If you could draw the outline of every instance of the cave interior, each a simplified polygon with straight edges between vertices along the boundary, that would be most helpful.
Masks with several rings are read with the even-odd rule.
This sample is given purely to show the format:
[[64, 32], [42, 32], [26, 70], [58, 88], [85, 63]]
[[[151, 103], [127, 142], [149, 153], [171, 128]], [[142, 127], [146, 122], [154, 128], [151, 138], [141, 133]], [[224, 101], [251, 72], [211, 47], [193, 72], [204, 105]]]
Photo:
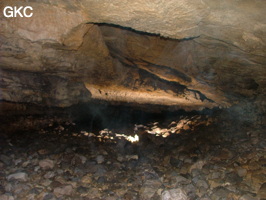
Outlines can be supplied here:
[[[266, 136], [265, 131], [266, 119], [265, 86], [266, 68], [265, 21], [262, 14], [265, 7], [264, 1], [248, 1], [238, 2], [235, 9], [232, 2], [218, 3], [208, 0], [208, 12], [195, 2], [196, 17], [186, 10], [193, 9], [173, 0], [159, 10], [171, 11], [171, 2], [176, 2], [173, 10], [187, 16], [175, 23], [176, 17], [172, 16], [174, 22], [161, 26], [160, 16], [150, 11], [151, 18], [146, 15], [146, 7], [140, 8], [138, 3], [131, 5], [122, 4], [120, 9], [111, 3], [99, 4], [95, 1], [83, 0], [75, 3], [59, 1], [55, 4], [49, 1], [1, 2], [0, 9], [7, 5], [25, 5], [29, 3], [36, 11], [32, 18], [5, 18], [1, 16], [0, 47], [0, 199], [8, 200], [17, 199], [104, 199], [113, 200], [117, 199], [210, 200], [266, 200]], [[225, 17], [220, 21], [220, 12], [225, 16], [225, 11], [242, 20], [241, 12], [249, 7], [257, 10], [257, 14], [246, 13], [247, 23], [231, 21]], [[192, 22], [197, 24], [197, 30], [186, 28]], [[249, 28], [256, 20], [256, 29]], [[123, 6], [129, 10], [127, 15], [123, 11]], [[100, 15], [94, 10], [101, 9]], [[200, 23], [195, 19], [202, 17]], [[171, 14], [165, 14], [166, 20]], [[150, 5], [159, 5], [159, 2]]]

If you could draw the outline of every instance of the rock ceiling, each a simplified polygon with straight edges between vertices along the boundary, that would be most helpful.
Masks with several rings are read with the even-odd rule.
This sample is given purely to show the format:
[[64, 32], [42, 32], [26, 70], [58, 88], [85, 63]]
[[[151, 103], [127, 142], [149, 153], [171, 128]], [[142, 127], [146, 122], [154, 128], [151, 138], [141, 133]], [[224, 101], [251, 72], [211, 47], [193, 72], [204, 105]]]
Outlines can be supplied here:
[[83, 0], [67, 1], [59, 0], [11, 1], [3, 0], [0, 4], [1, 11], [6, 6], [33, 6], [33, 14], [32, 18], [5, 18], [1, 12], [0, 28], [0, 99], [4, 101], [30, 103], [53, 106], [68, 106], [80, 102], [88, 102], [92, 99], [139, 104], [148, 104], [174, 106], [178, 109], [182, 108], [187, 110], [218, 107], [227, 107], [247, 99], [259, 100], [264, 102], [266, 79], [266, 20], [265, 16], [266, 4], [265, 0], [245, 0], [233, 1], [197, 0], [193, 1], [177, 0], [162, 1], [158, 0], [119, 0], [107, 1]]

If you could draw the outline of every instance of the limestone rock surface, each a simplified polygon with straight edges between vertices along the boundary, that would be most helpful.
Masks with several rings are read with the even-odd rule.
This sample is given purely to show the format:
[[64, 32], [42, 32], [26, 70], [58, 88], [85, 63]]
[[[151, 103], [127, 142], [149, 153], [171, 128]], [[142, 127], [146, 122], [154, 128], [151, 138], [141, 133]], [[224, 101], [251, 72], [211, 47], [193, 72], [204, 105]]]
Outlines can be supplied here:
[[[0, 100], [12, 102], [33, 103], [63, 107], [94, 99], [120, 103], [165, 105], [188, 110], [218, 107], [227, 107], [243, 101], [255, 101], [261, 110], [265, 110], [266, 44], [266, 20], [265, 16], [266, 4], [264, 0], [254, 1], [250, 0], [234, 1], [197, 0], [193, 1], [178, 0], [160, 1], [140, 0], [132, 1], [128, 0], [98, 1], [89, 0], [71, 1], [56, 0], [24, 1], [15, 1], [3, 0], [0, 4], [1, 13], [0, 30]], [[5, 6], [32, 6], [34, 15], [30, 18], [21, 17], [9, 18], [3, 17], [3, 10]]]

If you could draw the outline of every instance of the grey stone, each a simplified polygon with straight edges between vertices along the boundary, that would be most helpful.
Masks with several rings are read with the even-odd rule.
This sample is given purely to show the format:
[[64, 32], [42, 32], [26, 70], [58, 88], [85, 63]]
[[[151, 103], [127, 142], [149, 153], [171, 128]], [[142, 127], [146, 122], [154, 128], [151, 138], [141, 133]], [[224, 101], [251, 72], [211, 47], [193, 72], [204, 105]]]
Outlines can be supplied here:
[[96, 176], [102, 176], [106, 174], [107, 172], [107, 170], [105, 166], [103, 165], [97, 165], [97, 171], [95, 173]]
[[55, 172], [51, 171], [48, 171], [44, 176], [44, 178], [49, 179], [54, 177], [55, 176]]
[[103, 155], [99, 155], [96, 157], [96, 161], [98, 164], [102, 164], [104, 161], [105, 160]]
[[232, 183], [230, 184], [235, 184], [239, 183], [244, 179], [237, 174], [237, 173], [232, 172], [227, 174], [226, 174], [224, 178], [224, 181], [227, 182]]
[[13, 194], [18, 194], [16, 195], [23, 193], [25, 191], [29, 191], [30, 189], [30, 188], [27, 184], [21, 183], [16, 183], [18, 184], [13, 184], [12, 191]]
[[170, 160], [170, 164], [174, 167], [180, 168], [183, 164], [183, 161], [178, 159], [174, 157], [171, 157]]
[[77, 192], [82, 194], [83, 193], [87, 193], [89, 190], [89, 188], [81, 186], [80, 186], [77, 188]]
[[0, 169], [4, 168], [5, 165], [4, 162], [0, 161]]
[[1, 195], [5, 193], [5, 189], [4, 186], [0, 185], [0, 195]]
[[181, 189], [169, 189], [171, 190], [167, 190], [163, 191], [163, 192], [161, 196], [161, 200], [189, 200], [189, 199], [185, 191]]
[[104, 184], [106, 181], [106, 177], [102, 176], [97, 179], [97, 183], [102, 184]]
[[204, 196], [207, 192], [207, 189], [203, 187], [199, 187], [197, 191], [197, 195], [200, 197]]
[[139, 192], [142, 199], [151, 199], [151, 198], [157, 191], [162, 184], [159, 180], [146, 180], [140, 190], [140, 192]]
[[210, 179], [216, 179], [220, 178], [222, 174], [220, 173], [222, 172], [216, 171], [212, 172], [210, 175]]
[[45, 194], [45, 195], [42, 200], [54, 200], [55, 198], [55, 197], [52, 193], [49, 193]]
[[177, 185], [178, 184], [188, 184], [192, 181], [188, 179], [183, 176], [179, 175], [175, 177], [173, 177]]
[[199, 188], [202, 187], [206, 189], [210, 188], [209, 187], [208, 183], [204, 180], [199, 180], [196, 182], [196, 186]]
[[23, 181], [27, 181], [28, 179], [28, 174], [24, 172], [17, 172], [19, 173], [14, 173], [7, 176], [7, 180], [9, 181], [15, 179], [13, 180]]
[[0, 162], [1, 160], [4, 164], [9, 165], [10, 165], [12, 161], [11, 157], [9, 157], [3, 154], [1, 154], [0, 157]]
[[15, 200], [13, 196], [12, 195], [4, 194], [2, 195], [0, 195], [0, 199], [3, 200]]
[[223, 187], [219, 187], [214, 189], [212, 194], [211, 195], [211, 199], [215, 200], [219, 200], [222, 199], [226, 200], [230, 192], [229, 190]]
[[195, 177], [201, 174], [201, 171], [198, 169], [192, 169], [191, 172], [192, 177]]

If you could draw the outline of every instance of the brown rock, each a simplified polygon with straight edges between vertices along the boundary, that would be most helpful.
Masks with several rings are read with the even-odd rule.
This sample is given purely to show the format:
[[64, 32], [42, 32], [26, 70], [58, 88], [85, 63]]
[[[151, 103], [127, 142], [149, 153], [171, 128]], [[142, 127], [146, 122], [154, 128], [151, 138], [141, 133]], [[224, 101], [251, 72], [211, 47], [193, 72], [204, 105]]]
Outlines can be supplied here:
[[253, 173], [252, 172], [251, 179], [251, 184], [252, 182], [251, 186], [256, 192], [256, 193], [260, 190], [261, 186], [265, 183], [266, 178], [266, 174], [263, 174], [263, 171], [257, 171]]
[[86, 174], [88, 175], [83, 176], [81, 180], [81, 182], [88, 184], [90, 184], [92, 181], [92, 176], [90, 174]]
[[224, 160], [228, 160], [233, 157], [233, 153], [227, 149], [223, 149], [218, 153], [219, 154], [214, 157], [213, 156], [213, 160], [218, 161]]
[[56, 187], [53, 192], [56, 197], [69, 196], [73, 193], [73, 187], [70, 185], [62, 185], [64, 186]]
[[237, 170], [237, 174], [241, 177], [243, 177], [247, 174], [247, 170], [243, 168], [238, 168]]
[[241, 200], [259, 200], [259, 199], [248, 194], [246, 194], [242, 196], [238, 199]]
[[45, 160], [41, 160], [39, 163], [39, 165], [42, 169], [46, 170], [49, 169], [53, 169], [55, 164], [53, 160], [47, 159], [43, 159]]
[[266, 199], [266, 183], [265, 183], [263, 184], [262, 184], [258, 192], [258, 196], [262, 199]]

